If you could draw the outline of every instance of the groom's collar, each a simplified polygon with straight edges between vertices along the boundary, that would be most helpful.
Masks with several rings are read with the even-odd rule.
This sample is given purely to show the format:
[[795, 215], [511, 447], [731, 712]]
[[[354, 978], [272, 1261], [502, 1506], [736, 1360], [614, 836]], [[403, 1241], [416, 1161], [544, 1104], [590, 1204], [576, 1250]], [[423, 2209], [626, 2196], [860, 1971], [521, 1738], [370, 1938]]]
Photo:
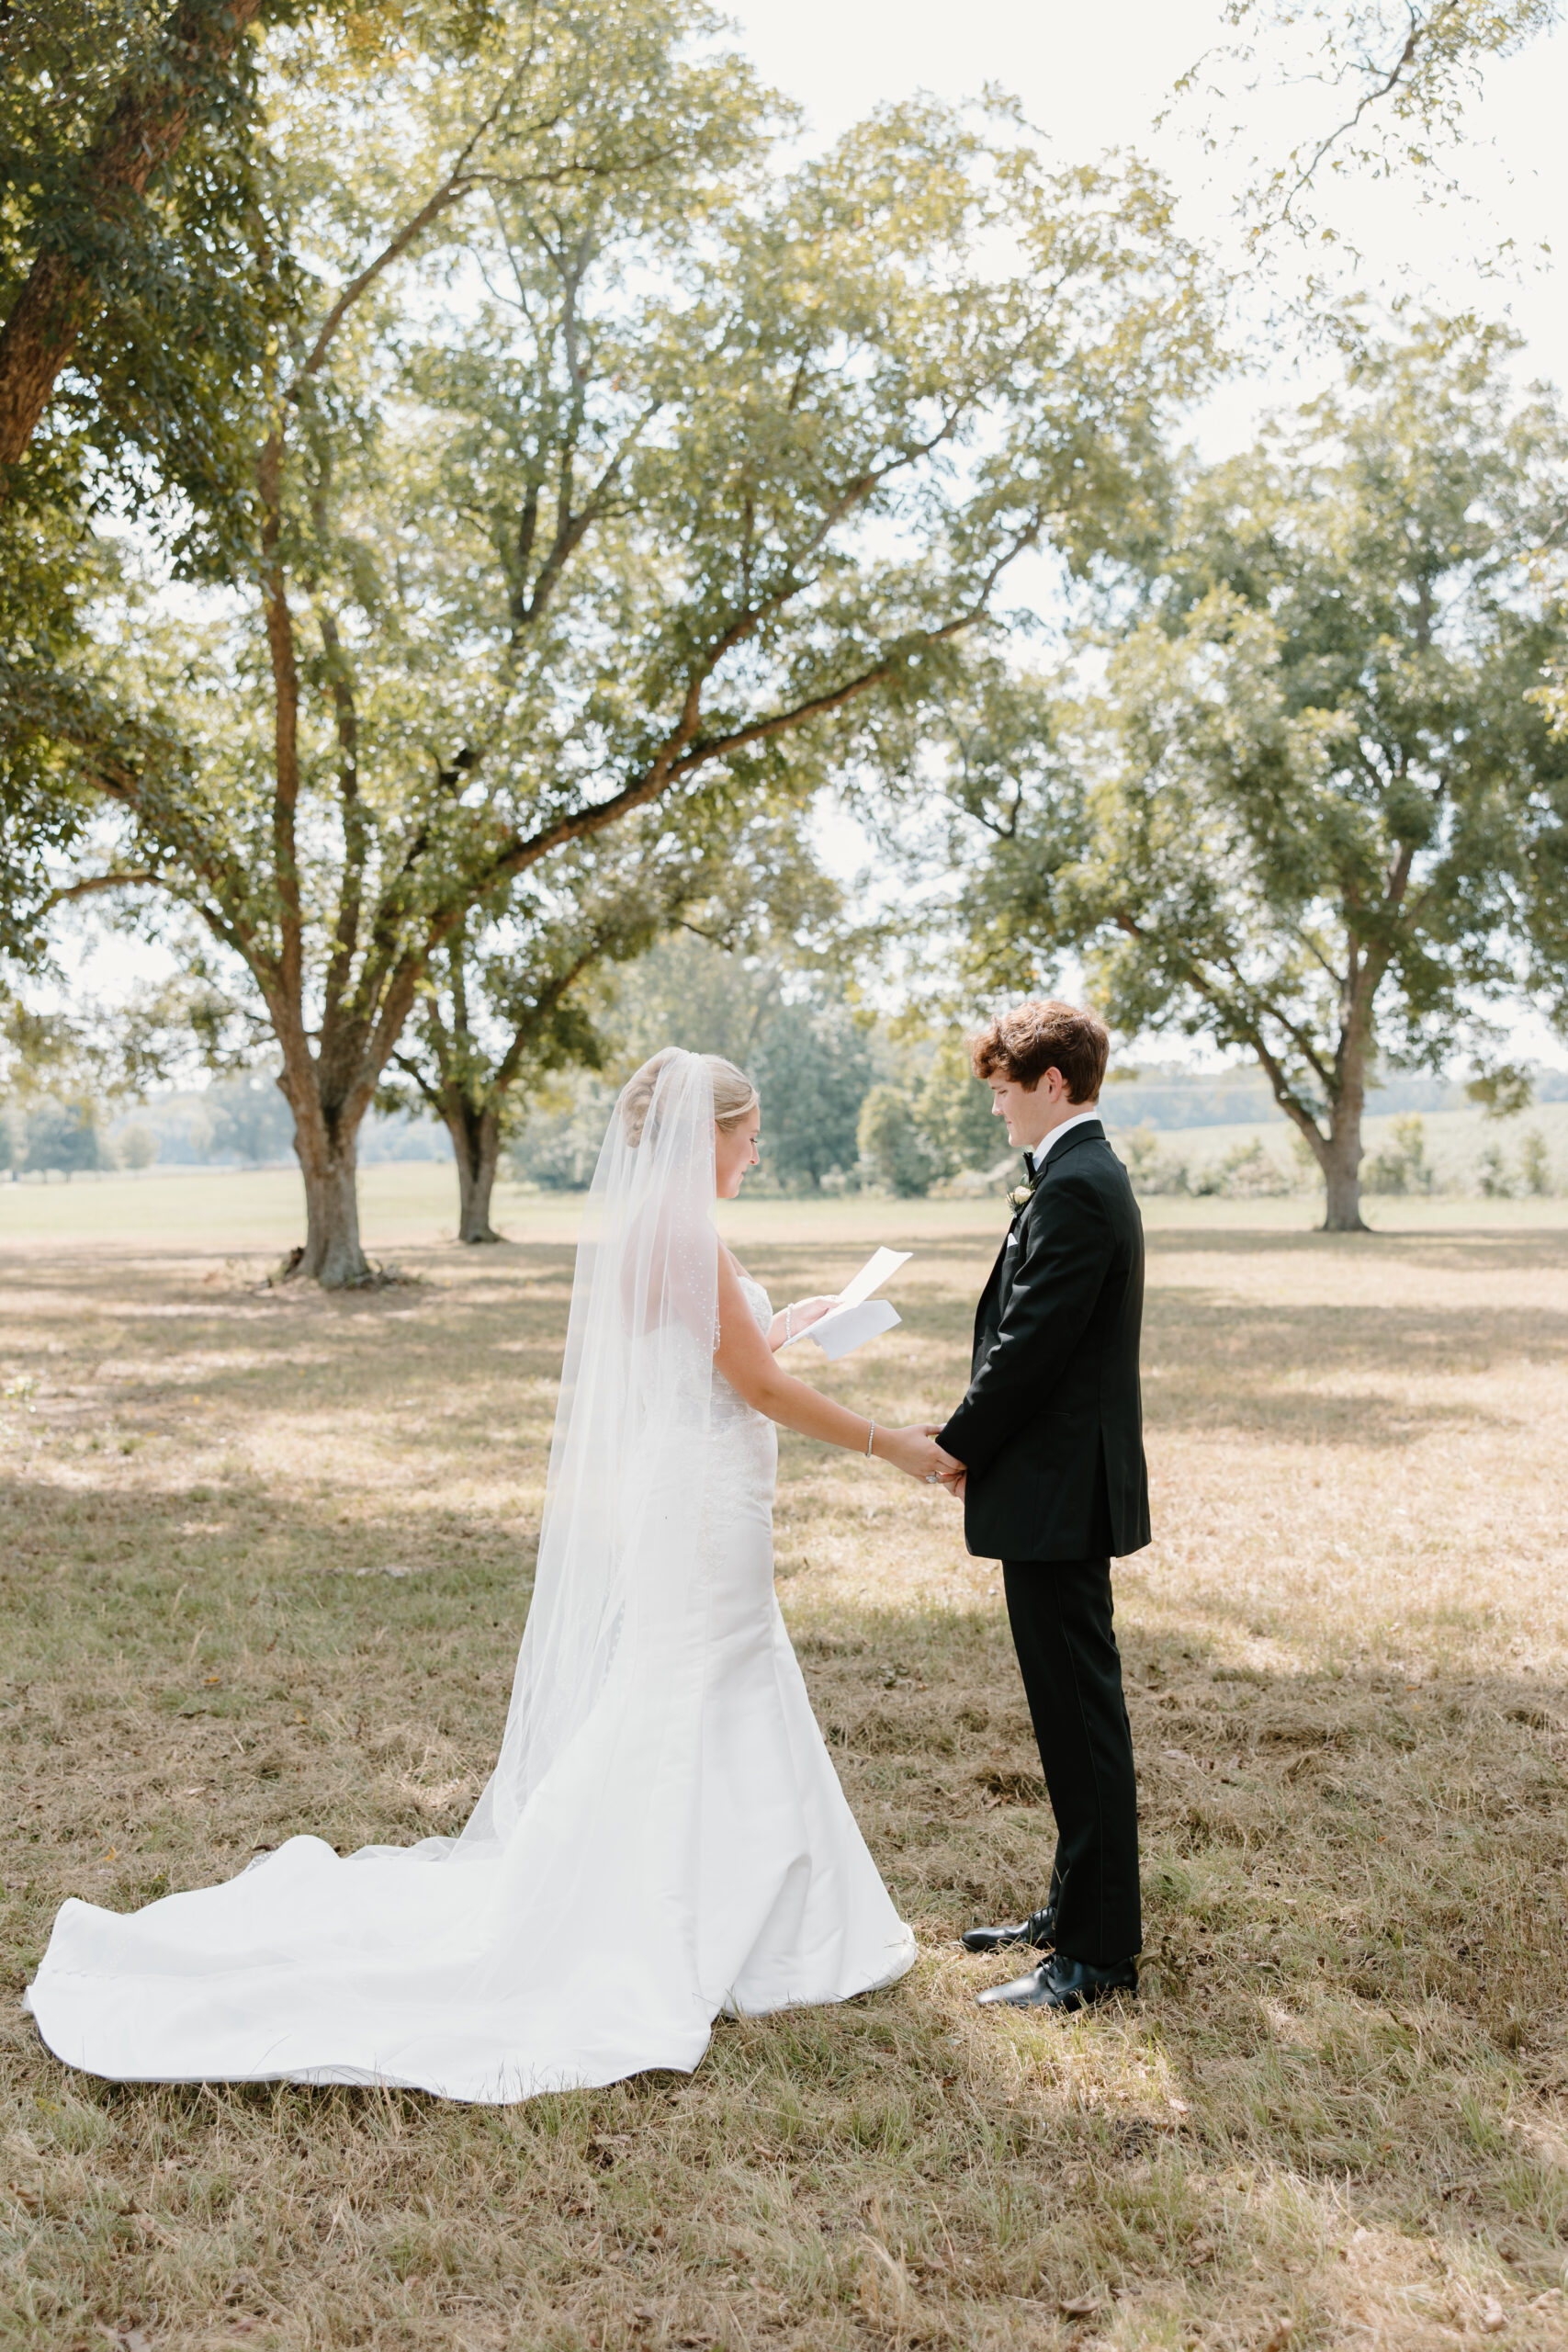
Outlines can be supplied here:
[[1100, 1136], [1103, 1136], [1103, 1128], [1098, 1109], [1089, 1109], [1058, 1125], [1043, 1140], [1043, 1144], [1023, 1154], [1032, 1179], [1037, 1179], [1051, 1153], [1068, 1136], [1092, 1125]]

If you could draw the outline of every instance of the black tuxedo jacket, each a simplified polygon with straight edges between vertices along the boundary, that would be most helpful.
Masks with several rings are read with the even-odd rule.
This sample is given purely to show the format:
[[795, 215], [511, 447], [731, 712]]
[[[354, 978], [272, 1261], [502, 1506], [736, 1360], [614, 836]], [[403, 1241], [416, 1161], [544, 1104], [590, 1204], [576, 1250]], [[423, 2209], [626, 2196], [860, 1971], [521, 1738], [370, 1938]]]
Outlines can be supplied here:
[[1143, 1450], [1139, 1352], [1144, 1280], [1144, 1228], [1127, 1173], [1097, 1120], [1073, 1129], [1043, 1159], [1032, 1196], [1018, 1213], [977, 1306], [971, 1385], [938, 1442], [966, 1466], [965, 1539], [972, 1555], [1011, 1561], [1093, 1558], [1131, 1554], [1150, 1541], [1146, 1470]]

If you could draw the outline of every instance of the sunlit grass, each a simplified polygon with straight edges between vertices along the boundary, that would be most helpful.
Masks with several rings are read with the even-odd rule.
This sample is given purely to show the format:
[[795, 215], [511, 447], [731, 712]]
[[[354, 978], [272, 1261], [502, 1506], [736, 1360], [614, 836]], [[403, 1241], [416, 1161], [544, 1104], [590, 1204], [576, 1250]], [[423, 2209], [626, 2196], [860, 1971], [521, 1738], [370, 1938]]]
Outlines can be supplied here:
[[[13, 2002], [5, 2039], [0, 2343], [90, 2347], [136, 2327], [152, 2346], [1229, 2346], [1562, 2343], [1568, 2192], [1564, 1761], [1567, 1757], [1568, 1235], [1524, 1216], [1485, 1232], [1445, 1217], [1366, 1241], [1307, 1235], [1305, 1204], [1198, 1204], [1152, 1226], [1147, 1381], [1157, 1544], [1117, 1574], [1144, 1794], [1147, 1957], [1141, 2001], [1063, 2024], [978, 2012], [971, 1996], [1005, 1968], [963, 1956], [955, 1930], [1040, 1900], [1052, 1838], [991, 1565], [965, 1559], [946, 1502], [858, 1461], [785, 1442], [777, 1529], [781, 1590], [834, 1760], [923, 1951], [904, 1985], [840, 2009], [721, 2024], [699, 2072], [491, 2112], [348, 2091], [114, 2088], [65, 2074]], [[210, 1248], [81, 1226], [8, 1254], [0, 1368], [6, 1966], [18, 1993], [65, 1892], [121, 1906], [223, 1874], [301, 1826], [345, 1847], [454, 1826], [478, 1792], [500, 1734], [535, 1536], [570, 1273], [570, 1203], [513, 1203], [514, 1248], [465, 1253], [418, 1239], [443, 1214], [434, 1190], [367, 1234], [422, 1281], [340, 1300], [262, 1289], [271, 1232], [214, 1230]], [[919, 1248], [898, 1287], [903, 1329], [818, 1376], [889, 1420], [956, 1396], [993, 1209], [865, 1202], [741, 1204], [736, 1245], [781, 1297], [832, 1284], [881, 1238]]]

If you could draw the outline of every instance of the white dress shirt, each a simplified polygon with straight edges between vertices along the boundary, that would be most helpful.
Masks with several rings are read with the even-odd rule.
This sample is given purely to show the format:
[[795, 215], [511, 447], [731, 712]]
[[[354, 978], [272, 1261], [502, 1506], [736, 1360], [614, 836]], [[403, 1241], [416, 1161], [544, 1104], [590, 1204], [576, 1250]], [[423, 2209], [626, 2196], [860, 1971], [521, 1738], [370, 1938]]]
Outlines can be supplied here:
[[1075, 1128], [1093, 1120], [1100, 1120], [1100, 1114], [1097, 1106], [1077, 1114], [1062, 1123], [1046, 1136], [1041, 1146], [1035, 1148], [1030, 1155], [1032, 1170], [1037, 1174], [1055, 1146]]

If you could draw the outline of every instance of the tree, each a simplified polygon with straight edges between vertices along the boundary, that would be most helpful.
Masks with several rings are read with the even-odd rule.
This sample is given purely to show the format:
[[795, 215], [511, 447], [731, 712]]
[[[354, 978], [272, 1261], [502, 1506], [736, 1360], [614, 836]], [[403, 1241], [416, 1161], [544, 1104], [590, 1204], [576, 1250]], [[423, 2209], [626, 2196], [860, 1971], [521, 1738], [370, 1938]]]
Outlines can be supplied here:
[[1081, 953], [1095, 992], [1123, 1031], [1171, 1027], [1252, 1052], [1325, 1177], [1328, 1229], [1359, 1228], [1362, 1112], [1380, 1045], [1393, 1062], [1439, 1068], [1466, 1038], [1484, 1066], [1498, 1051], [1479, 1008], [1517, 985], [1512, 882], [1520, 862], [1517, 808], [1568, 760], [1530, 696], [1562, 633], [1539, 560], [1560, 513], [1564, 439], [1547, 396], [1513, 400], [1501, 334], [1431, 326], [1369, 354], [1348, 379], [1248, 457], [1195, 474], [1146, 609], [1111, 650], [1105, 692], [1071, 713], [1047, 684], [1001, 677], [953, 722], [947, 779], [954, 804], [990, 835], [964, 905], [976, 964], [991, 986], [1032, 984], [1065, 949]]
[[[12, 0], [0, 18], [0, 955], [32, 965], [44, 952], [39, 923], [58, 860], [78, 845], [84, 813], [56, 734], [61, 694], [78, 726], [85, 716], [62, 671], [87, 650], [91, 600], [114, 587], [113, 526], [129, 515], [187, 570], [224, 576], [240, 561], [252, 470], [234, 387], [258, 383], [290, 288], [256, 259], [270, 239], [255, 84], [261, 28], [300, 12], [293, 0]], [[352, 20], [362, 43], [376, 40], [379, 0], [356, 0]]]
[[757, 1082], [762, 1103], [761, 1176], [791, 1191], [811, 1192], [836, 1170], [851, 1171], [856, 1159], [858, 1112], [875, 1073], [870, 1035], [847, 998], [837, 967], [838, 940], [829, 922], [838, 910], [807, 862], [757, 876], [754, 902], [689, 909], [681, 924], [622, 974], [610, 976], [595, 1023], [603, 1079], [554, 1093], [533, 1107], [513, 1156], [521, 1174], [554, 1189], [587, 1183], [616, 1086], [653, 1051], [671, 1044], [729, 1057]]
[[966, 1037], [962, 1030], [951, 1029], [942, 1035], [929, 1064], [913, 1091], [913, 1113], [940, 1174], [945, 1176], [991, 1166], [1009, 1153], [1005, 1128], [996, 1117], [991, 1090], [974, 1077]]
[[457, 928], [555, 854], [658, 804], [688, 813], [762, 794], [784, 770], [821, 757], [839, 714], [911, 692], [989, 612], [1010, 563], [1039, 547], [1082, 569], [1149, 517], [1162, 481], [1159, 415], [1207, 361], [1200, 275], [1146, 178], [1044, 171], [1002, 115], [980, 130], [930, 105], [888, 113], [793, 174], [773, 172], [767, 103], [739, 62], [702, 50], [709, 21], [689, 0], [624, 0], [592, 14], [505, 0], [460, 51], [429, 35], [417, 56], [361, 75], [330, 28], [296, 35], [268, 102], [278, 123], [271, 271], [299, 296], [273, 376], [254, 410], [255, 598], [198, 623], [176, 612], [105, 646], [96, 670], [22, 681], [83, 784], [113, 816], [104, 863], [73, 888], [152, 887], [194, 910], [256, 990], [275, 1032], [308, 1200], [304, 1271], [332, 1283], [361, 1279], [354, 1140], [433, 964]]
[[0, 500], [69, 366], [68, 419], [92, 446], [118, 456], [127, 442], [171, 459], [174, 474], [202, 464], [198, 421], [214, 372], [257, 356], [256, 311], [245, 284], [254, 252], [254, 45], [248, 35], [263, 0], [181, 0], [172, 8], [69, 0], [18, 0], [0, 28]]
[[275, 1080], [270, 1074], [243, 1072], [210, 1089], [206, 1102], [211, 1117], [211, 1152], [214, 1157], [232, 1155], [243, 1164], [255, 1165], [285, 1155], [290, 1143], [290, 1126], [286, 1105], [280, 1101]]
[[1427, 1154], [1425, 1123], [1419, 1114], [1406, 1114], [1393, 1119], [1388, 1140], [1369, 1164], [1365, 1188], [1374, 1193], [1393, 1194], [1429, 1193], [1434, 1188], [1437, 1175]]
[[[410, 1089], [441, 1117], [452, 1143], [458, 1181], [457, 1240], [468, 1244], [502, 1241], [491, 1222], [493, 1188], [503, 1145], [526, 1114], [529, 1096], [545, 1076], [567, 1067], [599, 1068], [603, 1053], [598, 1033], [572, 990], [606, 958], [636, 953], [649, 926], [639, 904], [624, 902], [566, 924], [528, 924], [523, 947], [476, 955], [465, 925], [452, 931], [437, 956], [418, 1017], [392, 1060], [411, 1089], [388, 1083], [379, 1090], [378, 1104], [389, 1109], [407, 1101]], [[498, 1026], [501, 1039], [493, 1047], [481, 1032]]]
[[766, 1029], [784, 1001], [787, 983], [795, 977], [790, 941], [762, 940], [760, 954], [735, 953], [724, 935], [683, 924], [665, 938], [626, 975], [605, 1018], [611, 1048], [606, 1060], [606, 1079], [617, 1082], [664, 1045], [720, 1055], [751, 1074]]
[[160, 1155], [160, 1141], [156, 1134], [144, 1124], [133, 1124], [122, 1131], [116, 1139], [118, 1164], [135, 1172], [146, 1170], [155, 1164]]
[[626, 978], [621, 1004], [606, 1016], [610, 1071], [622, 1077], [663, 1044], [721, 1054], [747, 1071], [758, 1087], [763, 1110], [760, 1146], [763, 1176], [791, 1191], [816, 1192], [825, 1177], [855, 1165], [859, 1108], [876, 1074], [867, 1025], [849, 1001], [840, 964], [845, 943], [839, 899], [795, 842], [793, 857], [770, 842], [748, 888], [744, 868], [733, 869], [728, 900], [698, 910]]
[[799, 913], [826, 889], [801, 845], [793, 812], [783, 820], [761, 820], [685, 841], [655, 818], [629, 824], [602, 842], [556, 857], [513, 892], [502, 915], [475, 941], [461, 925], [444, 943], [412, 1026], [392, 1057], [400, 1080], [383, 1086], [377, 1100], [389, 1110], [420, 1100], [440, 1117], [452, 1140], [459, 1183], [458, 1240], [474, 1243], [500, 1240], [491, 1223], [491, 1196], [502, 1151], [526, 1118], [530, 1097], [548, 1075], [571, 1067], [600, 1069], [608, 1047], [596, 1020], [607, 1000], [606, 969], [643, 955], [662, 932], [685, 918], [736, 943], [773, 913]]
[[763, 1110], [761, 1148], [764, 1169], [788, 1191], [818, 1192], [825, 1177], [852, 1171], [858, 1156], [860, 1111], [874, 1079], [874, 1062], [865, 1028], [841, 999], [819, 978], [805, 991], [779, 1001], [763, 1023], [748, 1067], [758, 1086]]
[[867, 1093], [859, 1114], [858, 1137], [860, 1154], [879, 1182], [898, 1197], [919, 1197], [928, 1193], [938, 1172], [935, 1159], [917, 1123], [907, 1089], [886, 1083], [875, 1086]]
[[86, 1101], [65, 1102], [46, 1098], [35, 1104], [28, 1118], [24, 1168], [39, 1172], [62, 1171], [68, 1180], [74, 1171], [97, 1169], [103, 1160], [95, 1107]]

